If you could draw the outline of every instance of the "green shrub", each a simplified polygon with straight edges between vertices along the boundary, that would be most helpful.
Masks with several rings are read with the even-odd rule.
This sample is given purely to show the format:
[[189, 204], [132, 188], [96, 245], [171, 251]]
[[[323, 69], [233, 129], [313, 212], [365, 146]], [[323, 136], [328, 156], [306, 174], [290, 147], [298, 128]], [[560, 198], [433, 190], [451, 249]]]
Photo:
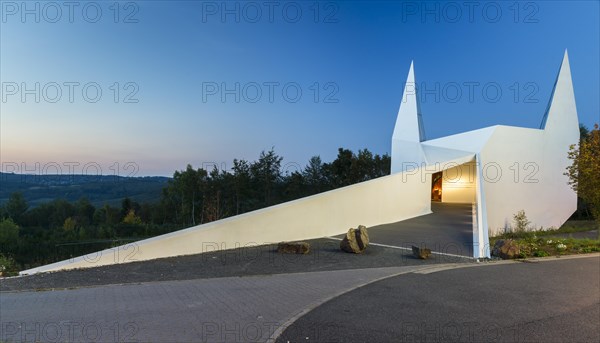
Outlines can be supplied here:
[[6, 219], [0, 220], [0, 250], [6, 252], [9, 247], [13, 247], [16, 243], [19, 237], [20, 228], [12, 219], [8, 218]]
[[513, 228], [512, 226], [513, 231], [518, 233], [527, 231], [530, 227], [531, 223], [528, 219], [526, 215], [524, 210], [521, 210], [516, 213], [518, 214], [513, 215]]
[[5, 255], [0, 254], [0, 275], [3, 276], [12, 276], [17, 274], [18, 272], [17, 264], [15, 262], [11, 257], [3, 256]]

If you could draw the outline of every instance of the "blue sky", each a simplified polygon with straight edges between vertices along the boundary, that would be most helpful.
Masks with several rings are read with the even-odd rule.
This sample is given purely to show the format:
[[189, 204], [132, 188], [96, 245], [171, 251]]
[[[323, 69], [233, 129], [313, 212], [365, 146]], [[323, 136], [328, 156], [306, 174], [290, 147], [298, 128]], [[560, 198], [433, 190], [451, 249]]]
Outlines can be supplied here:
[[264, 2], [156, 1], [118, 2], [73, 2], [72, 9], [60, 2], [27, 2], [25, 9], [20, 2], [1, 1], [0, 48], [0, 78], [2, 83], [0, 159], [5, 172], [17, 165], [34, 172], [53, 171], [48, 165], [76, 162], [75, 173], [91, 163], [101, 166], [103, 174], [113, 174], [117, 163], [120, 176], [135, 172], [123, 167], [128, 161], [137, 165], [136, 175], [168, 175], [190, 163], [196, 167], [217, 165], [229, 168], [234, 158], [255, 159], [261, 151], [274, 147], [292, 169], [318, 154], [327, 162], [335, 157], [338, 146], [354, 150], [366, 148], [376, 153], [389, 153], [391, 136], [410, 62], [414, 59], [416, 78], [421, 90], [421, 107], [428, 139], [497, 124], [538, 128], [565, 49], [569, 52], [580, 122], [590, 127], [600, 120], [600, 9], [597, 1], [477, 2], [347, 2], [273, 1], [270, 9]]

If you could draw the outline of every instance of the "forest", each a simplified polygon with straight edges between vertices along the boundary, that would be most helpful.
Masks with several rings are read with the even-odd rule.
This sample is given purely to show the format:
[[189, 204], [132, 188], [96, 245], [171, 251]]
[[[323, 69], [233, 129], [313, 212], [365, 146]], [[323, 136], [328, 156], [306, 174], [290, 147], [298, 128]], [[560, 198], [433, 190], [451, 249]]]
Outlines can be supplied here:
[[272, 149], [261, 153], [255, 161], [234, 159], [231, 170], [206, 170], [189, 165], [183, 170], [176, 171], [163, 187], [158, 202], [139, 202], [125, 197], [119, 207], [108, 203], [94, 206], [86, 196], [74, 201], [59, 198], [31, 206], [21, 192], [13, 192], [0, 207], [0, 262], [7, 276], [21, 270], [74, 257], [184, 228], [209, 222], [383, 176], [389, 174], [391, 160], [387, 154], [380, 156], [365, 149], [355, 152], [339, 147], [337, 156], [332, 162], [324, 163], [319, 156], [311, 157], [305, 167], [284, 168], [283, 158]]

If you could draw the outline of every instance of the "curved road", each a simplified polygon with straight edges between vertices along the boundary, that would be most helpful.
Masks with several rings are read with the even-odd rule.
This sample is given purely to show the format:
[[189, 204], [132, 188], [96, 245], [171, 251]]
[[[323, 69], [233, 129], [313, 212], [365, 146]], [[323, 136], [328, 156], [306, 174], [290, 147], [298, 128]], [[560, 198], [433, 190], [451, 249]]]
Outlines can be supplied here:
[[386, 279], [349, 292], [326, 303], [299, 319], [280, 336], [277, 342], [592, 342], [600, 342], [600, 258], [597, 254], [592, 257], [566, 259], [551, 258], [538, 262], [489, 265], [484, 267], [453, 269], [429, 274], [413, 273]]
[[399, 342], [461, 341], [466, 342], [496, 341], [527, 342], [600, 341], [600, 254], [575, 258], [545, 259], [541, 262], [506, 262], [415, 265], [411, 266], [310, 272], [302, 273], [155, 282], [121, 285], [108, 285], [49, 291], [0, 292], [0, 342], [22, 341], [63, 342], [75, 341], [130, 342], [232, 342], [271, 341], [280, 334], [277, 342]]

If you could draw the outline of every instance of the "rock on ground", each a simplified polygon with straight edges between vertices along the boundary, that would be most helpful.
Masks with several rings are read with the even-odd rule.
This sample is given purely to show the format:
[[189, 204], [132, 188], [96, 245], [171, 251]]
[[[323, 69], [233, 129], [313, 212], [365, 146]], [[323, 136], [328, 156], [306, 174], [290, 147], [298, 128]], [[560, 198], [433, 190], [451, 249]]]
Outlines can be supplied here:
[[278, 244], [278, 250], [277, 248], [278, 253], [295, 254], [308, 254], [310, 251], [310, 244], [306, 242], [282, 242]]
[[518, 245], [514, 240], [510, 239], [500, 240], [496, 241], [492, 250], [492, 255], [499, 257], [503, 259], [513, 259], [519, 257], [520, 249]]
[[421, 248], [414, 246], [412, 246], [412, 250], [413, 254], [416, 258], [423, 259], [428, 259], [431, 254], [431, 250], [427, 248]]
[[363, 252], [367, 248], [369, 244], [369, 238], [367, 229], [364, 225], [359, 225], [357, 229], [352, 228], [348, 230], [344, 239], [340, 243], [340, 249], [346, 252], [359, 254]]

